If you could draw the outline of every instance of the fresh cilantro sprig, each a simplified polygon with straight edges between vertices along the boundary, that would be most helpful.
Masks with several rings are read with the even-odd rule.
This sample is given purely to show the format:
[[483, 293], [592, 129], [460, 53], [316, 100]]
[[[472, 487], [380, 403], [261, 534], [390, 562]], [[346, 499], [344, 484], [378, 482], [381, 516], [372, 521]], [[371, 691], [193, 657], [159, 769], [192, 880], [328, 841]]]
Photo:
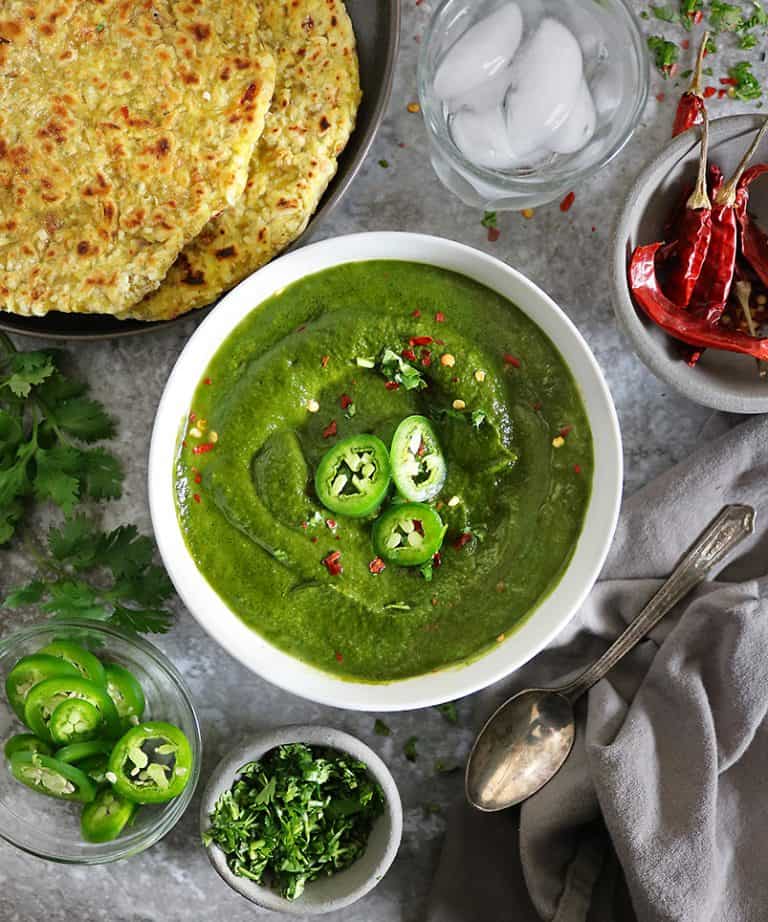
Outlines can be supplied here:
[[364, 853], [374, 821], [384, 810], [384, 795], [380, 786], [369, 777], [365, 764], [343, 753], [297, 743], [284, 745], [270, 751], [259, 760], [244, 765], [231, 789], [220, 796], [210, 816], [210, 828], [202, 835], [205, 846], [214, 843], [226, 853], [228, 865], [235, 874], [271, 886], [287, 899], [293, 900], [301, 896], [307, 882], [344, 870]]
[[51, 501], [69, 516], [80, 500], [87, 496], [96, 499], [118, 498], [121, 494], [122, 468], [118, 459], [106, 449], [95, 444], [114, 435], [114, 423], [99, 402], [88, 397], [88, 384], [66, 376], [61, 369], [59, 356], [53, 351], [18, 352], [6, 335], [0, 334], [0, 546], [10, 541], [23, 517], [28, 500]]
[[84, 515], [76, 515], [48, 532], [45, 551], [31, 549], [39, 568], [39, 575], [33, 581], [10, 591], [2, 604], [10, 610], [33, 605], [39, 610], [60, 618], [74, 617], [106, 621], [131, 631], [161, 633], [169, 630], [172, 613], [164, 606], [174, 590], [163, 568], [153, 562], [154, 546], [150, 538], [139, 535], [135, 526], [121, 526], [108, 533], [102, 531]]
[[734, 88], [734, 97], [743, 100], [753, 100], [762, 98], [762, 89], [758, 80], [751, 70], [751, 63], [747, 61], [742, 61], [729, 68], [728, 73], [729, 77], [736, 81]]
[[669, 76], [673, 66], [678, 61], [679, 55], [679, 48], [675, 43], [667, 40], [660, 36], [655, 35], [647, 37], [647, 44], [654, 56], [655, 65], [665, 78]]
[[710, 25], [715, 32], [733, 32], [742, 28], [744, 24], [741, 10], [739, 6], [718, 0], [712, 0], [708, 20]]
[[391, 381], [403, 386], [407, 390], [415, 390], [427, 387], [427, 382], [419, 369], [405, 360], [402, 356], [389, 348], [384, 348], [378, 361], [378, 368], [387, 380]]

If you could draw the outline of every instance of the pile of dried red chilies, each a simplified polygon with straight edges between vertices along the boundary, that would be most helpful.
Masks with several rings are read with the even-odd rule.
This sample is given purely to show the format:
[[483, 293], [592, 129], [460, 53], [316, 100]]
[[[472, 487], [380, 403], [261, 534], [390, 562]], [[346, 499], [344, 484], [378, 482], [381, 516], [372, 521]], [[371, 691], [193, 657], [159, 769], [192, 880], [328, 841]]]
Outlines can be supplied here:
[[[768, 236], [754, 221], [747, 211], [749, 184], [768, 170], [768, 163], [746, 168], [768, 127], [767, 119], [743, 157], [734, 175], [726, 182], [717, 166], [708, 166], [708, 119], [700, 83], [701, 71], [708, 35], [704, 34], [691, 87], [681, 98], [673, 129], [674, 136], [700, 123], [701, 127], [701, 149], [697, 182], [681, 208], [668, 221], [669, 241], [636, 247], [629, 264], [629, 285], [637, 303], [652, 321], [674, 338], [690, 346], [688, 361], [693, 366], [706, 348], [747, 354], [756, 357], [761, 375], [766, 373], [762, 361], [768, 361], [768, 338], [759, 338], [758, 317], [768, 313]], [[657, 269], [663, 272], [663, 283], [658, 280]]]

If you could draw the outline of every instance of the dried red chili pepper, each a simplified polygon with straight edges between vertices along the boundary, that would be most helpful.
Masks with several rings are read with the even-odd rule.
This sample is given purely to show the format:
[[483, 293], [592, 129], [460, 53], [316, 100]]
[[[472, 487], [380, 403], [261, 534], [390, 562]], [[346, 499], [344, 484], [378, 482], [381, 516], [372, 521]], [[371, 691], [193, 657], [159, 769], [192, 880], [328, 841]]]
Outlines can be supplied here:
[[736, 209], [736, 194], [745, 169], [768, 127], [766, 119], [742, 158], [733, 176], [718, 189], [714, 196], [712, 208], [712, 232], [708, 254], [690, 303], [701, 309], [710, 325], [717, 323], [724, 312], [733, 279], [738, 242], [738, 225]]
[[748, 188], [752, 181], [768, 171], [768, 164], [756, 164], [745, 171], [739, 184], [736, 195], [736, 212], [740, 230], [741, 251], [745, 259], [757, 275], [761, 282], [768, 287], [768, 236], [752, 219], [748, 212]]
[[[753, 317], [750, 302], [752, 291], [752, 285], [749, 281], [743, 280], [737, 280], [734, 286], [735, 295], [746, 321], [750, 336], [757, 338], [759, 337], [758, 329]], [[760, 377], [765, 377], [768, 373], [768, 367], [760, 359], [756, 359], [758, 373]]]
[[709, 38], [709, 33], [705, 32], [698, 51], [696, 63], [689, 88], [683, 93], [677, 107], [672, 133], [673, 138], [702, 121], [704, 110], [704, 92], [701, 87], [702, 67], [707, 45]]
[[702, 271], [709, 250], [712, 233], [712, 206], [707, 189], [708, 117], [703, 109], [700, 158], [696, 185], [688, 199], [684, 210], [678, 221], [674, 265], [667, 282], [667, 291], [672, 301], [681, 307], [687, 307]]
[[756, 339], [738, 331], [726, 331], [721, 327], [708, 323], [706, 319], [691, 312], [681, 310], [662, 293], [656, 273], [656, 255], [661, 246], [659, 242], [636, 248], [632, 256], [629, 269], [629, 280], [630, 288], [637, 302], [649, 318], [672, 337], [697, 348], [712, 348], [751, 355], [764, 360], [768, 358], [768, 338]]

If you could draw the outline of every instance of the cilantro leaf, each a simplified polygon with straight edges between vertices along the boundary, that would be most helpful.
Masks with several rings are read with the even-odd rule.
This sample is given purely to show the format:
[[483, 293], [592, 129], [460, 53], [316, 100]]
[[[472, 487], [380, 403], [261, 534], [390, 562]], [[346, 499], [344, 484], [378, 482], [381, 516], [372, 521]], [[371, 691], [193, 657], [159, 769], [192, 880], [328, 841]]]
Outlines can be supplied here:
[[440, 759], [437, 759], [434, 764], [435, 773], [445, 775], [456, 773], [461, 770], [462, 766], [458, 763], [452, 762], [446, 762]]
[[406, 759], [411, 762], [415, 762], [418, 756], [417, 749], [418, 737], [414, 736], [410, 736], [403, 747], [403, 753]]
[[746, 33], [738, 40], [738, 45], [739, 49], [746, 50], [750, 49], [756, 46], [758, 42], [757, 37], [752, 33]]
[[45, 587], [42, 581], [35, 580], [8, 594], [4, 604], [7, 608], [13, 609], [39, 602], [43, 596]]
[[720, 0], [712, 0], [709, 16], [709, 23], [716, 32], [733, 31], [740, 29], [743, 25], [743, 21], [740, 7]]
[[456, 704], [455, 702], [446, 702], [434, 707], [438, 710], [447, 722], [454, 724], [458, 724], [458, 714]]
[[104, 449], [98, 447], [81, 452], [82, 473], [81, 482], [83, 491], [93, 499], [116, 499], [120, 497], [122, 491], [123, 469], [119, 459]]
[[649, 36], [647, 39], [648, 46], [654, 56], [655, 65], [665, 78], [668, 77], [673, 65], [677, 62], [679, 55], [679, 47], [674, 43], [666, 40], [660, 36]]
[[679, 19], [679, 13], [670, 6], [655, 6], [651, 4], [650, 7], [651, 12], [656, 19], [666, 22], [671, 23], [677, 22]]
[[485, 228], [493, 228], [497, 227], [498, 222], [497, 217], [497, 212], [493, 211], [485, 211], [482, 219], [480, 223]]
[[110, 621], [119, 627], [129, 631], [136, 632], [165, 633], [171, 628], [172, 616], [166, 609], [132, 608], [118, 604], [111, 613]]
[[28, 396], [34, 386], [40, 384], [53, 373], [54, 367], [50, 354], [43, 352], [13, 353], [8, 363], [10, 373], [2, 381], [2, 385], [8, 388], [14, 396], [24, 398]]
[[82, 515], [77, 515], [65, 521], [60, 528], [52, 528], [48, 534], [48, 547], [53, 557], [58, 563], [68, 565], [76, 571], [93, 567], [100, 553], [100, 534], [89, 519]]
[[80, 465], [80, 451], [70, 446], [58, 444], [49, 449], [38, 449], [36, 456], [36, 471], [33, 483], [34, 493], [38, 500], [50, 499], [67, 514], [71, 514], [79, 498], [80, 482], [77, 475]]
[[114, 434], [114, 423], [108, 415], [101, 404], [94, 400], [84, 397], [77, 397], [63, 401], [55, 406], [55, 416], [56, 424], [65, 432], [84, 442], [92, 442], [112, 438]]
[[378, 362], [381, 373], [389, 380], [401, 385], [407, 390], [415, 390], [427, 387], [427, 383], [419, 369], [409, 363], [400, 355], [390, 348], [384, 348]]
[[762, 98], [762, 89], [757, 79], [751, 70], [751, 63], [747, 61], [742, 61], [729, 68], [728, 73], [729, 77], [736, 80], [734, 88], [734, 94], [736, 98], [743, 100], [752, 100]]
[[391, 736], [391, 730], [389, 726], [379, 719], [376, 719], [374, 726], [374, 734], [381, 736]]
[[697, 13], [703, 10], [703, 0], [681, 0], [680, 5], [680, 14], [683, 26], [689, 30], [692, 26]]

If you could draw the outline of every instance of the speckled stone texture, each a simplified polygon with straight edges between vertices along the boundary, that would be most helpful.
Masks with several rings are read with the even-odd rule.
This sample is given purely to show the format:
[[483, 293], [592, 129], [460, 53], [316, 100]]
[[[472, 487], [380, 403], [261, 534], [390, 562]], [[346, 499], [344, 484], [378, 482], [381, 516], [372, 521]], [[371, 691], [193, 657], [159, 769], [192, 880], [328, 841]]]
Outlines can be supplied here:
[[[318, 238], [371, 229], [399, 229], [444, 235], [492, 253], [523, 271], [566, 310], [588, 340], [606, 374], [618, 408], [625, 442], [626, 488], [629, 493], [686, 455], [707, 423], [720, 430], [733, 423], [674, 394], [646, 370], [617, 331], [611, 307], [608, 272], [610, 234], [624, 193], [643, 164], [667, 139], [680, 86], [654, 72], [650, 100], [634, 138], [614, 162], [576, 191], [576, 202], [566, 215], [555, 205], [539, 209], [530, 221], [515, 213], [499, 216], [500, 239], [490, 244], [478, 214], [447, 194], [431, 171], [421, 117], [405, 109], [415, 99], [418, 40], [430, 14], [430, 1], [403, 0], [402, 48], [388, 117], [363, 169], [341, 208], [318, 232]], [[460, 761], [470, 745], [470, 699], [459, 703], [460, 725], [453, 728], [434, 710], [387, 716], [393, 734], [388, 739], [373, 734], [374, 715], [345, 712], [311, 704], [278, 690], [248, 672], [216, 646], [180, 607], [175, 630], [158, 641], [189, 681], [203, 726], [205, 749], [203, 781], [222, 754], [245, 732], [288, 722], [331, 724], [360, 736], [385, 758], [400, 786], [405, 810], [404, 842], [391, 872], [363, 902], [328, 918], [329, 922], [416, 922], [422, 918], [445, 823], [441, 809], [461, 796], [461, 774], [435, 776], [434, 760]], [[198, 795], [177, 827], [151, 851], [113, 866], [94, 868], [61, 867], [26, 856], [0, 843], [0, 922], [190, 922], [242, 922], [262, 913], [229, 890], [212, 870], [198, 841]], [[146, 531], [149, 521], [145, 483], [147, 451], [154, 412], [167, 376], [193, 326], [192, 321], [171, 331], [68, 351], [120, 422], [119, 449], [128, 469], [124, 498], [106, 511], [107, 522], [134, 521]], [[0, 560], [0, 590], [21, 581], [31, 571], [21, 556], [5, 552]], [[714, 100], [712, 115], [749, 111], [747, 105]], [[419, 737], [417, 762], [404, 759], [402, 745], [411, 734]], [[765, 80], [767, 66], [758, 62], [760, 47], [750, 52], [734, 52], [737, 59], [753, 57], [757, 74]], [[643, 24], [649, 32], [675, 35], [675, 27], [651, 20]], [[1, 630], [5, 634], [24, 619], [4, 613]], [[731, 60], [722, 52], [714, 62], [717, 77]], [[692, 53], [683, 52], [682, 69]]]

